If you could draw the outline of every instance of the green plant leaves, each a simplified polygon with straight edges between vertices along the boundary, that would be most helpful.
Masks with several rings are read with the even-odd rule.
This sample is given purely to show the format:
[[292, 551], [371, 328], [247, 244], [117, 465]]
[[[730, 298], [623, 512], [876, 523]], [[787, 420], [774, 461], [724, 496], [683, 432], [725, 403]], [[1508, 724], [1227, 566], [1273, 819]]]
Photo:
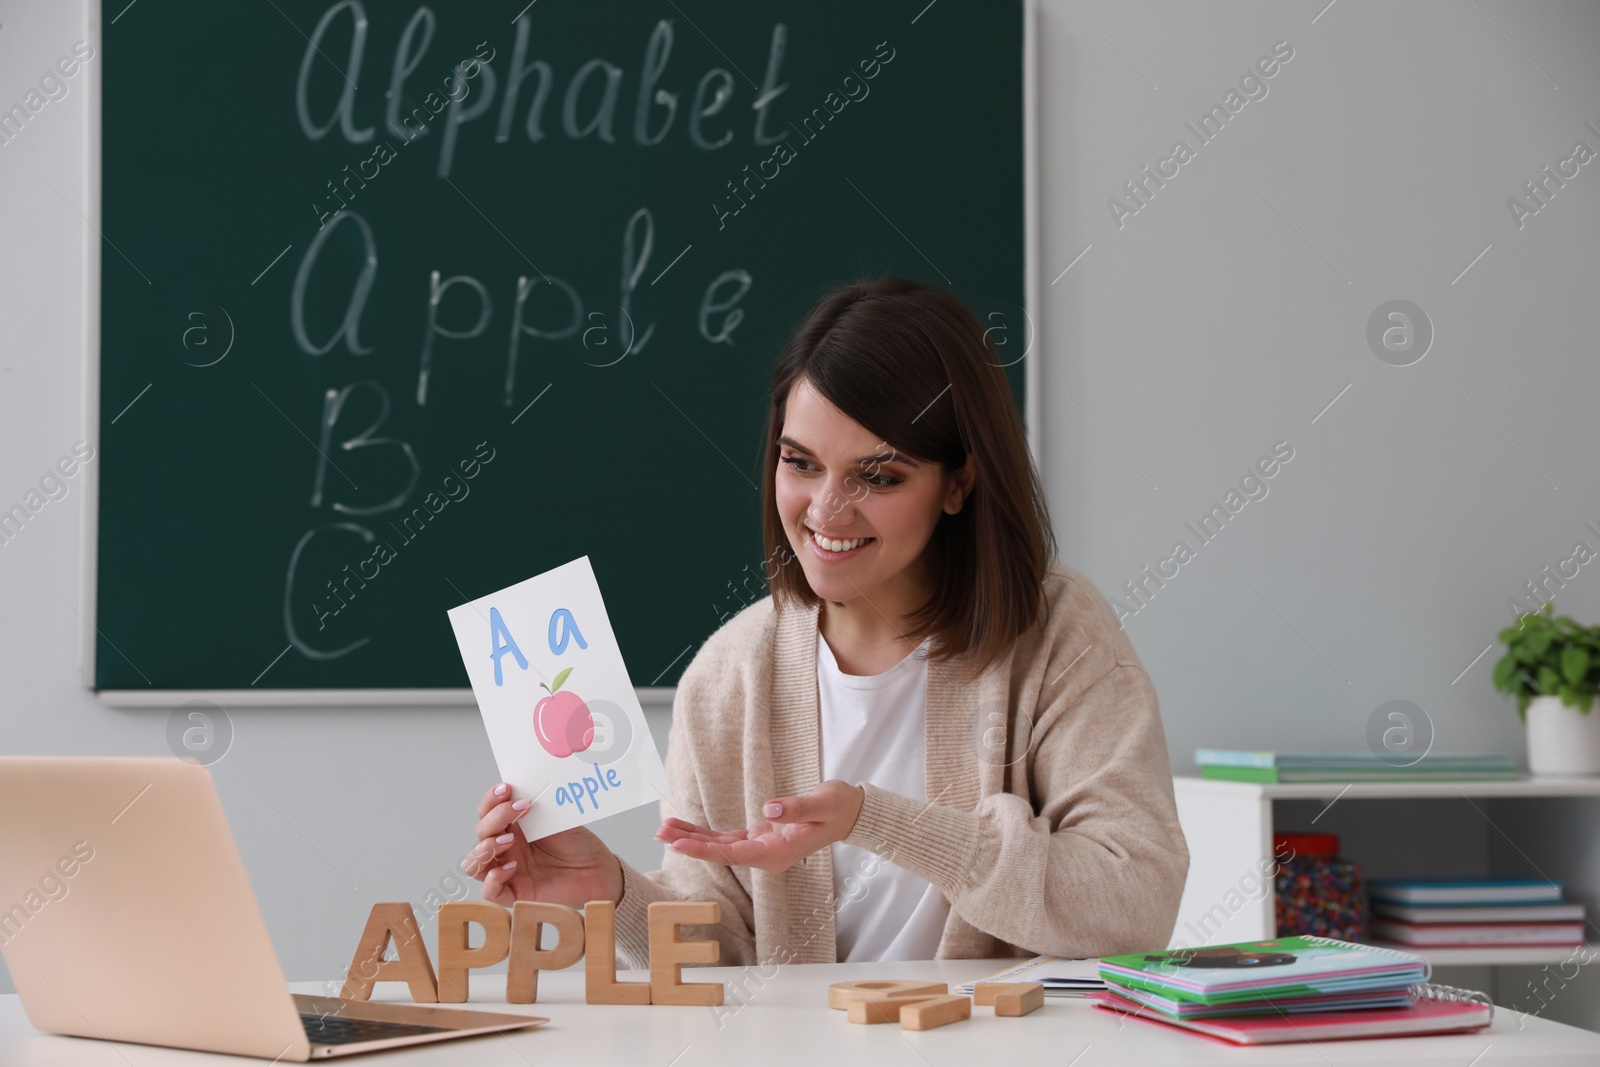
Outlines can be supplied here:
[[558, 691], [571, 672], [573, 668], [569, 666], [556, 675], [549, 691], [553, 694]]
[[1540, 664], [1537, 673], [1537, 684], [1542, 695], [1555, 695], [1561, 687], [1561, 679], [1559, 673], [1548, 664]]
[[1511, 653], [1507, 653], [1496, 664], [1493, 674], [1493, 683], [1496, 689], [1505, 693], [1512, 693], [1520, 673], [1520, 664], [1516, 656]]
[[1576, 687], [1580, 686], [1589, 666], [1590, 658], [1588, 651], [1584, 648], [1572, 646], [1563, 650], [1560, 659], [1562, 675], [1571, 686]]
[[1520, 614], [1517, 626], [1500, 630], [1498, 637], [1507, 649], [1493, 671], [1494, 688], [1517, 698], [1519, 715], [1525, 719], [1527, 706], [1535, 696], [1550, 696], [1587, 713], [1600, 694], [1600, 626], [1586, 627], [1567, 616], [1553, 617], [1554, 601], [1547, 601], [1539, 611]]

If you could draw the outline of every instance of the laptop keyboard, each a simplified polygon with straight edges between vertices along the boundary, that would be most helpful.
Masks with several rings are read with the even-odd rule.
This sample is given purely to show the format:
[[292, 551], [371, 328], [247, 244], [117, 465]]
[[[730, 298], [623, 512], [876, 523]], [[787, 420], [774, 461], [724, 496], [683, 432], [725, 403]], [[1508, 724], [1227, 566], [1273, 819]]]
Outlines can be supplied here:
[[315, 1044], [338, 1045], [441, 1032], [448, 1028], [378, 1020], [359, 1019], [340, 1016], [301, 1012], [300, 1018], [308, 1038]]

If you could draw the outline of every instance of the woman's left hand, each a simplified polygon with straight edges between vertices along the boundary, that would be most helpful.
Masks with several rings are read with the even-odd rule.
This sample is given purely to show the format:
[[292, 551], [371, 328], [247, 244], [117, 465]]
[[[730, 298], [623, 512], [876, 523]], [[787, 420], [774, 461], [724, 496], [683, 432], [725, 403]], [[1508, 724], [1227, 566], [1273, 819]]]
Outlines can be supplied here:
[[847, 838], [853, 829], [865, 798], [864, 789], [838, 780], [827, 780], [805, 796], [772, 799], [763, 806], [764, 819], [745, 829], [719, 832], [674, 817], [665, 820], [655, 836], [675, 851], [699, 859], [779, 873], [811, 854]]

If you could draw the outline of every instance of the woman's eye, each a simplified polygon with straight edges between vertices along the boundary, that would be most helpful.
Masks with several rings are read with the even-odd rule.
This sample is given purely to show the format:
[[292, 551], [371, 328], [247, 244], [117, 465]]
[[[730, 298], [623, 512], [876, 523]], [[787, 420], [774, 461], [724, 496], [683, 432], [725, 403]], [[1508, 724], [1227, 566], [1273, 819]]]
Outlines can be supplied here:
[[[856, 475], [858, 479], [875, 488], [889, 488], [901, 484], [902, 479], [887, 475], [877, 474]], [[808, 460], [797, 457], [780, 457], [780, 462], [791, 465], [798, 473], [811, 473], [810, 468], [814, 465]]]

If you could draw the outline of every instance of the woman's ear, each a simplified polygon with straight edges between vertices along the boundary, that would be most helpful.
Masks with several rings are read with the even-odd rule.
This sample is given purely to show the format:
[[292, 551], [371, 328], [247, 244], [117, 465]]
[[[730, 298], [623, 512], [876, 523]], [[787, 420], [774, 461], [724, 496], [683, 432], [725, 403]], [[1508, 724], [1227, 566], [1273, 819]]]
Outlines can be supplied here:
[[946, 476], [947, 491], [943, 509], [946, 513], [953, 514], [960, 513], [975, 482], [975, 473], [974, 456], [970, 451], [962, 467]]

